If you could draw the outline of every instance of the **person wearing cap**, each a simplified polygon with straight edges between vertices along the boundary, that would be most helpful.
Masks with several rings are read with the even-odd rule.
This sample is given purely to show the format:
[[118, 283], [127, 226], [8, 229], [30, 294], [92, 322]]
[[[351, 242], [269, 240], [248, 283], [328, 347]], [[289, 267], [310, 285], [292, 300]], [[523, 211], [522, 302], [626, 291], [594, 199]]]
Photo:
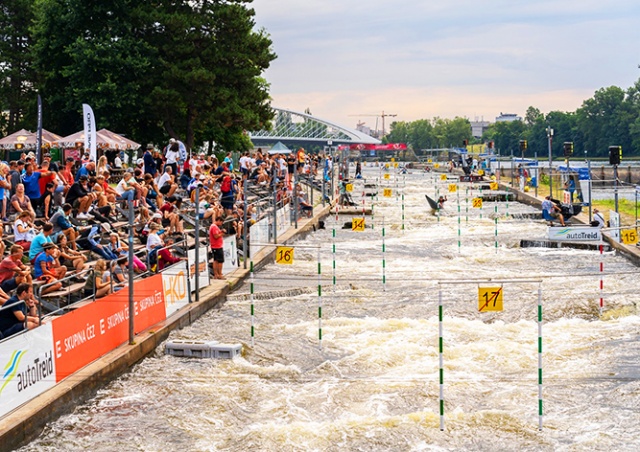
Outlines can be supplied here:
[[90, 193], [88, 187], [88, 177], [83, 175], [70, 187], [66, 197], [66, 202], [72, 205], [72, 207], [78, 209], [78, 213], [76, 218], [88, 220], [94, 217], [88, 213], [89, 209], [96, 197], [95, 193]]
[[60, 289], [63, 283], [58, 280], [64, 278], [67, 271], [66, 266], [60, 265], [57, 263], [55, 255], [57, 252], [57, 246], [52, 243], [48, 243], [43, 247], [43, 251], [39, 253], [34, 262], [34, 277], [38, 280], [43, 281], [47, 284], [51, 283], [57, 280], [59, 281], [47, 287], [40, 294], [45, 294]]
[[604, 217], [600, 211], [596, 208], [594, 209], [593, 210], [593, 221], [591, 222], [591, 226], [594, 227], [599, 228], [599, 229], [604, 227], [606, 223]]
[[153, 157], [152, 151], [154, 150], [154, 144], [150, 143], [146, 145], [146, 149], [143, 155], [143, 159], [144, 167], [143, 174], [151, 174], [154, 178], [157, 172], [156, 163]]

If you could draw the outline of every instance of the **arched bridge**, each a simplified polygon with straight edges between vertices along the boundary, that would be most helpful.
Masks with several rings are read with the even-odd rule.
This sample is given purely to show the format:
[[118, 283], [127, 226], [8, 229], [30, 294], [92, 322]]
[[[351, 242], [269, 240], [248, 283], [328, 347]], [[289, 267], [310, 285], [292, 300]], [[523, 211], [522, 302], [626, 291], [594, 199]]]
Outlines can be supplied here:
[[272, 125], [271, 130], [264, 130], [249, 132], [249, 136], [254, 144], [280, 141], [284, 143], [306, 141], [326, 144], [330, 139], [334, 144], [381, 144], [380, 140], [358, 131], [338, 125], [330, 121], [316, 117], [312, 115], [281, 108], [273, 108], [275, 115]]

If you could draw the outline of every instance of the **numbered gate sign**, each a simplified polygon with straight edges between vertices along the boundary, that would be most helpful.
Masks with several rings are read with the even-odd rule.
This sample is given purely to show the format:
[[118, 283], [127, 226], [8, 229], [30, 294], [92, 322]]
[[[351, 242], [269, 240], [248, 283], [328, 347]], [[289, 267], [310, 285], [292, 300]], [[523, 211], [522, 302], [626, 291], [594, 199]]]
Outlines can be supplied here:
[[352, 230], [355, 231], [360, 232], [364, 231], [365, 227], [365, 218], [352, 218]]
[[428, 159], [427, 162], [428, 163], [433, 163], [432, 159]]
[[435, 169], [439, 169], [440, 165], [441, 164], [435, 163], [434, 166]]
[[478, 308], [479, 312], [502, 311], [503, 309], [503, 287], [478, 287]]
[[492, 182], [490, 185], [490, 189], [495, 191], [499, 189], [499, 184], [495, 182]]
[[399, 165], [398, 162], [394, 162], [394, 168], [398, 168]]
[[483, 198], [473, 198], [472, 203], [473, 208], [482, 208], [483, 206]]
[[276, 250], [276, 264], [292, 265], [294, 260], [294, 248], [292, 247], [279, 246]]
[[477, 172], [477, 174], [480, 176], [484, 176], [485, 173], [484, 170], [480, 169]]
[[383, 196], [386, 197], [392, 197], [392, 193], [393, 193], [391, 188], [384, 188], [383, 191]]
[[456, 193], [457, 191], [457, 185], [455, 184], [449, 184], [448, 189], [449, 193]]
[[621, 235], [622, 243], [629, 245], [634, 245], [638, 243], [638, 235], [636, 230], [634, 229], [625, 229], [621, 230]]
[[384, 179], [387, 180], [391, 179], [390, 178], [390, 174], [386, 173], [384, 175]]
[[351, 183], [349, 183], [345, 185], [345, 188], [347, 192], [352, 192], [353, 190], [353, 184]]
[[447, 180], [447, 176], [446, 174], [442, 174], [440, 177], [440, 180], [445, 181]]

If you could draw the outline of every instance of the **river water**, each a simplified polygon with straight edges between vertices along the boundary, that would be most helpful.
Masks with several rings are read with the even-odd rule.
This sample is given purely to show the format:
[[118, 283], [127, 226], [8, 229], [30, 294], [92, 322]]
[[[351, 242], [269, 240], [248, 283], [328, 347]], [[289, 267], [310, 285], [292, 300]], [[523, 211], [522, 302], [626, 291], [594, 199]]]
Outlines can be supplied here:
[[[243, 356], [228, 362], [167, 357], [162, 347], [124, 376], [106, 385], [94, 399], [49, 425], [40, 437], [22, 450], [162, 451], [366, 451], [495, 450], [636, 451], [640, 445], [639, 321], [637, 307], [640, 284], [636, 268], [616, 254], [567, 249], [519, 248], [520, 239], [545, 239], [546, 225], [540, 220], [513, 219], [512, 214], [533, 212], [533, 208], [515, 203], [499, 203], [496, 247], [495, 203], [484, 202], [482, 212], [464, 201], [475, 196], [461, 184], [460, 216], [456, 194], [451, 193], [442, 217], [431, 216], [424, 194], [434, 197], [436, 183], [443, 194], [449, 185], [429, 175], [415, 173], [383, 180], [394, 191], [391, 198], [380, 197], [363, 233], [341, 228], [352, 217], [327, 218], [326, 228], [296, 243], [293, 265], [270, 265], [255, 273], [255, 345], [251, 347], [249, 283], [242, 285], [221, 308], [210, 312], [189, 327], [172, 333], [170, 339], [209, 340], [243, 344]], [[543, 430], [538, 430], [538, 339], [537, 306], [540, 287], [543, 307]], [[439, 428], [438, 298], [443, 302], [444, 432]], [[479, 287], [502, 287], [504, 311], [478, 312]], [[320, 248], [322, 295], [322, 349], [318, 339], [318, 252]], [[604, 291], [599, 291], [599, 262], [605, 263]], [[402, 220], [402, 197], [396, 197], [396, 185], [404, 189], [405, 221]], [[359, 203], [363, 185], [356, 181], [353, 197]], [[368, 166], [364, 172], [370, 181], [381, 174]], [[335, 243], [335, 287], [332, 280], [334, 256], [331, 243]], [[605, 306], [601, 319], [598, 310], [601, 295]], [[491, 277], [500, 283], [483, 282]]]

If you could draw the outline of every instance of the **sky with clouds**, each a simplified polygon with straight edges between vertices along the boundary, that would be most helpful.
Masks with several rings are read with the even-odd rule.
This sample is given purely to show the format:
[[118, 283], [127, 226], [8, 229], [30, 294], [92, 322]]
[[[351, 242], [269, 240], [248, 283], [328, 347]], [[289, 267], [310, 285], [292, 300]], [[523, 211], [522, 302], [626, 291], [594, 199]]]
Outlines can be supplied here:
[[359, 119], [374, 127], [377, 118], [356, 115], [387, 113], [398, 114], [393, 120], [410, 121], [423, 118], [464, 116], [492, 121], [502, 112], [524, 115], [530, 105], [545, 113], [553, 110], [574, 111], [599, 88], [615, 85], [625, 89], [633, 85], [640, 77], [640, 0], [366, 0], [254, 0], [250, 6], [256, 10], [255, 24], [269, 32], [277, 58], [264, 75], [271, 85], [272, 105], [299, 111], [309, 108], [314, 115], [353, 128]]

